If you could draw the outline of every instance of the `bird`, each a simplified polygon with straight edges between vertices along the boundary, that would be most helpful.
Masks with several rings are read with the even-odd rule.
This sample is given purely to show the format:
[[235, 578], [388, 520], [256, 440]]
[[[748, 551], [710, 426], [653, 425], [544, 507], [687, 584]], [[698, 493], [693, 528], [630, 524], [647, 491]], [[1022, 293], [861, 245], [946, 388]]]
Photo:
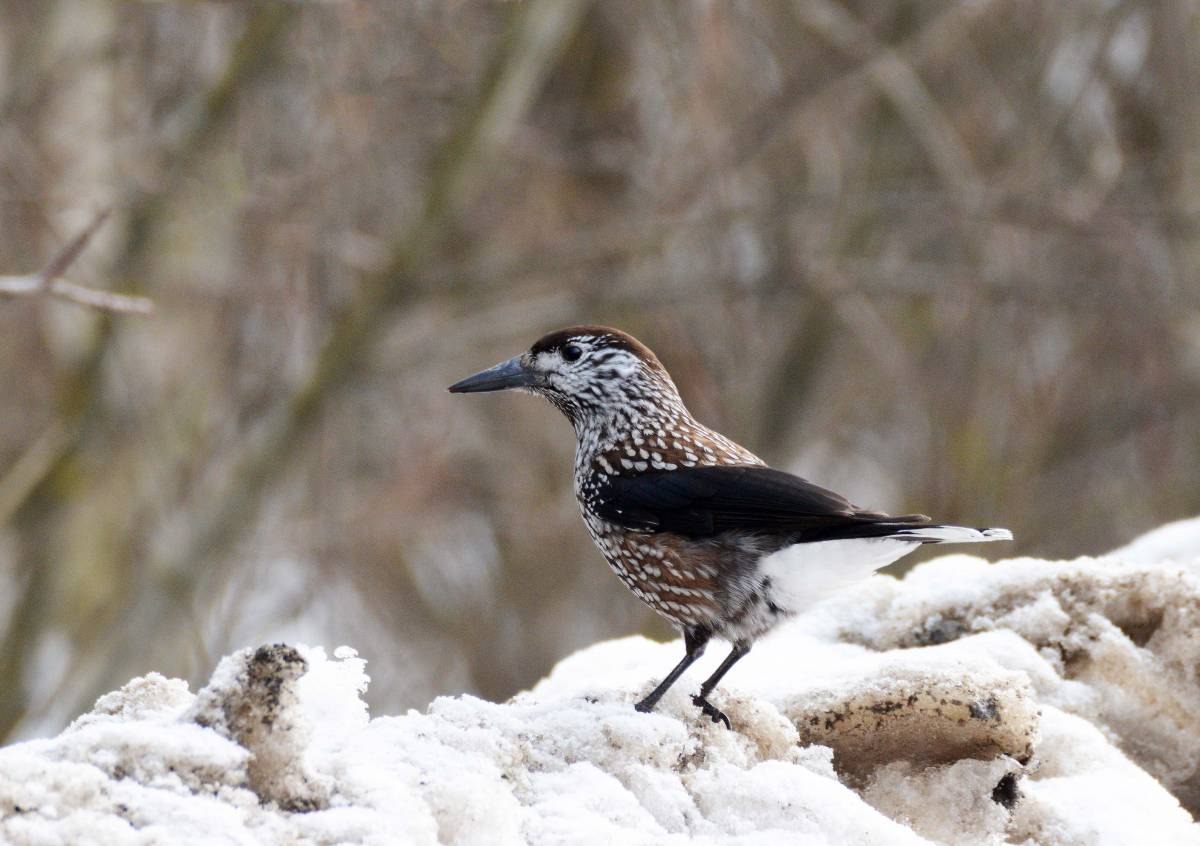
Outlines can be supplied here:
[[524, 352], [448, 387], [453, 394], [515, 390], [543, 396], [569, 419], [575, 433], [574, 490], [588, 532], [614, 572], [635, 595], [682, 633], [685, 655], [635, 707], [650, 713], [667, 691], [703, 653], [713, 637], [729, 642], [732, 649], [691, 700], [707, 718], [731, 728], [729, 717], [709, 700], [713, 690], [758, 638], [838, 590], [865, 578], [924, 544], [987, 542], [1013, 539], [1010, 530], [935, 524], [922, 514], [895, 516], [858, 507], [842, 496], [795, 475], [768, 466], [759, 456], [693, 418], [666, 368], [646, 345], [619, 329], [584, 324], [549, 332]]

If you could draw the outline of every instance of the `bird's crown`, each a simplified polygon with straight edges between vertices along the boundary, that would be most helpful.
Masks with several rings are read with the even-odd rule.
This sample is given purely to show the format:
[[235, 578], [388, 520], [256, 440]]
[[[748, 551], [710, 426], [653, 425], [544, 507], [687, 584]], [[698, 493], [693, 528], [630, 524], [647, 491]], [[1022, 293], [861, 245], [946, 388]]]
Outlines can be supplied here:
[[652, 351], [631, 335], [611, 327], [586, 325], [565, 328], [547, 334], [534, 343], [527, 354], [530, 367], [542, 377], [542, 386], [533, 390], [543, 394], [575, 421], [579, 416], [600, 415], [615, 408], [677, 397], [677, 392], [666, 370]]

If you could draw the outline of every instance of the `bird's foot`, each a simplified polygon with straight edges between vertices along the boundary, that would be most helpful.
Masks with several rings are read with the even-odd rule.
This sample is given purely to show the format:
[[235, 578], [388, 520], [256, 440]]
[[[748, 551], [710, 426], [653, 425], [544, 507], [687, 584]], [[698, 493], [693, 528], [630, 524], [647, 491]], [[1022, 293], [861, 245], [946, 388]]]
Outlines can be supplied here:
[[704, 697], [700, 695], [694, 695], [692, 699], [693, 704], [700, 709], [704, 715], [709, 717], [715, 723], [723, 723], [726, 729], [731, 730], [731, 724], [729, 718], [720, 710], [713, 705]]

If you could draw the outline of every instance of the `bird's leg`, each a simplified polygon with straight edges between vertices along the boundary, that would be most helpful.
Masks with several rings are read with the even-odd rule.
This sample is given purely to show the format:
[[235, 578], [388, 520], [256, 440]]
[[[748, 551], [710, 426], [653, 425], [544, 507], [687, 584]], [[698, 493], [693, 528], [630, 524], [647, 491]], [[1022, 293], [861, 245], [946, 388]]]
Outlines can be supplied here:
[[731, 651], [708, 679], [703, 682], [698, 695], [693, 696], [693, 704], [700, 708], [703, 714], [711, 718], [713, 722], [722, 722], [727, 729], [731, 729], [731, 724], [727, 716], [708, 701], [708, 696], [732, 666], [749, 652], [751, 646], [746, 643], [736, 643]]
[[651, 711], [666, 692], [674, 683], [703, 653], [712, 634], [710, 630], [700, 627], [689, 627], [684, 629], [685, 656], [670, 672], [656, 688], [634, 706], [637, 711], [645, 713]]

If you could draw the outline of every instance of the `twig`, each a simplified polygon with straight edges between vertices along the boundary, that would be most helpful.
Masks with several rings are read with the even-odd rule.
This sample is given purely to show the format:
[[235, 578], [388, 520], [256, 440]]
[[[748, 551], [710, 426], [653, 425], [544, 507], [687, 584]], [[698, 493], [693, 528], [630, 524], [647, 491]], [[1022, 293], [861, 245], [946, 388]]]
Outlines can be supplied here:
[[44, 288], [49, 289], [52, 283], [59, 278], [76, 259], [110, 213], [111, 208], [106, 207], [97, 214], [89, 225], [58, 252], [39, 274], [42, 280]]
[[112, 210], [106, 207], [96, 215], [90, 224], [55, 254], [40, 272], [21, 276], [6, 275], [0, 276], [0, 296], [15, 296], [48, 295], [98, 310], [129, 314], [150, 315], [153, 311], [153, 303], [147, 298], [114, 293], [85, 287], [60, 278], [67, 269], [78, 257]]
[[41, 273], [28, 276], [0, 276], [0, 296], [18, 296], [43, 294], [99, 310], [128, 314], [149, 315], [153, 313], [154, 307], [152, 301], [144, 297], [119, 294], [90, 288], [60, 279], [45, 283]]

